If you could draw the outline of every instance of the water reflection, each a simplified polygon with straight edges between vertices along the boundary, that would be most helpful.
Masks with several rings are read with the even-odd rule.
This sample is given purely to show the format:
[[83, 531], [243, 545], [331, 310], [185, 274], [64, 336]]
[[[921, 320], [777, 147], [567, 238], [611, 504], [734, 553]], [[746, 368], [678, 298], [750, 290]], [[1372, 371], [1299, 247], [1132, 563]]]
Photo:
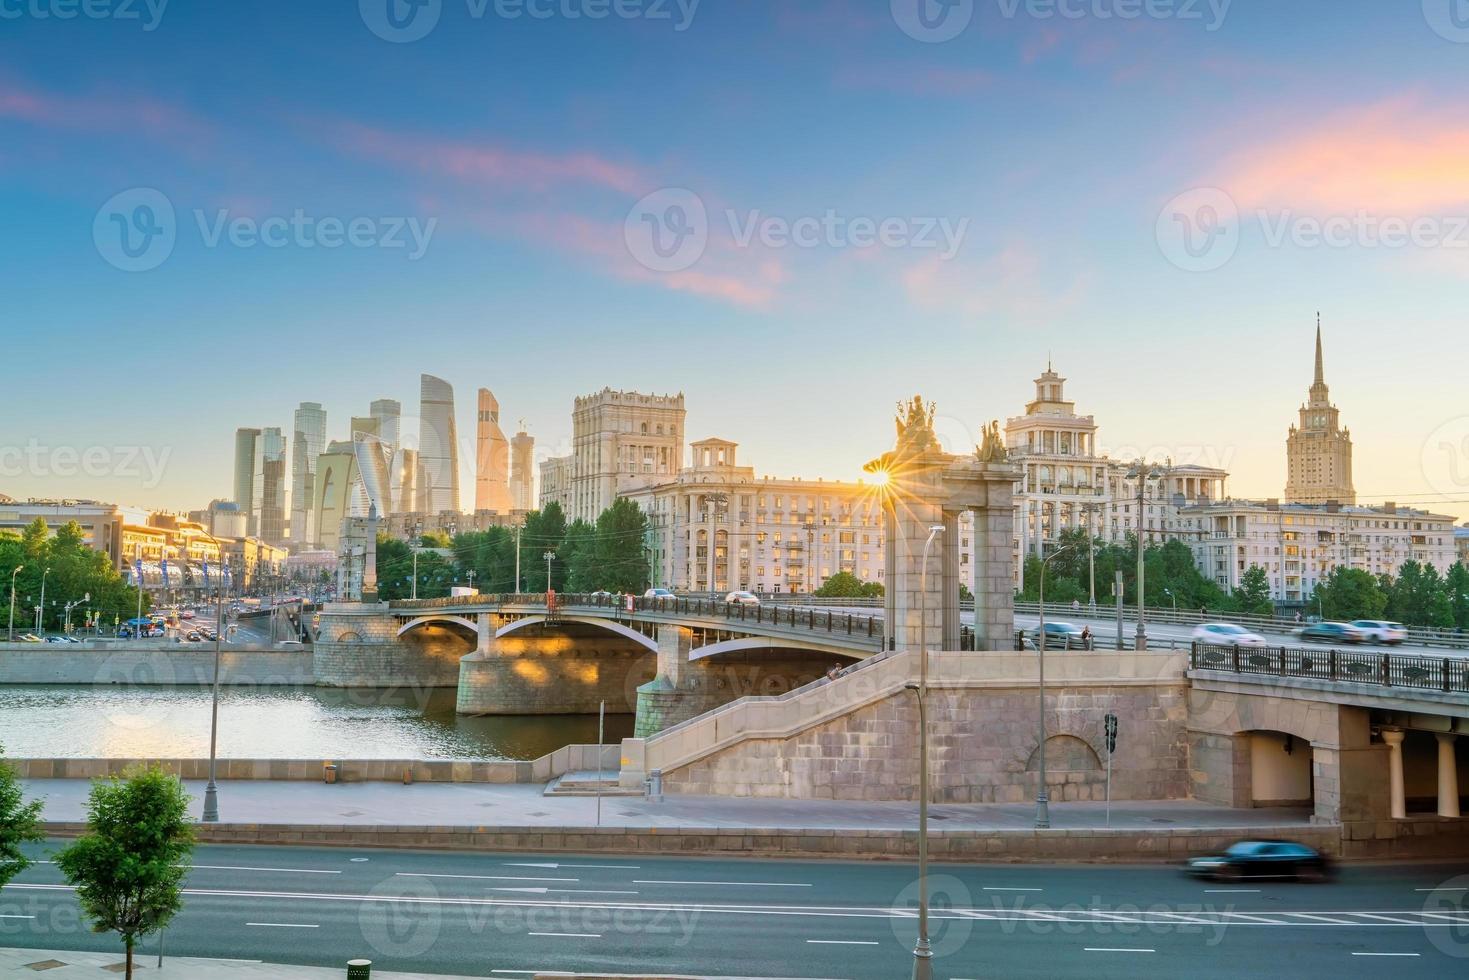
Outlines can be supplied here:
[[[341, 690], [343, 689], [225, 689], [221, 690], [219, 756], [225, 758], [291, 758], [532, 759], [567, 744], [596, 742], [596, 715], [465, 717], [456, 714], [454, 689]], [[187, 758], [208, 756], [210, 693], [208, 688], [45, 686], [0, 686], [0, 744], [11, 758]], [[633, 715], [608, 714], [606, 730], [609, 744], [633, 733]]]

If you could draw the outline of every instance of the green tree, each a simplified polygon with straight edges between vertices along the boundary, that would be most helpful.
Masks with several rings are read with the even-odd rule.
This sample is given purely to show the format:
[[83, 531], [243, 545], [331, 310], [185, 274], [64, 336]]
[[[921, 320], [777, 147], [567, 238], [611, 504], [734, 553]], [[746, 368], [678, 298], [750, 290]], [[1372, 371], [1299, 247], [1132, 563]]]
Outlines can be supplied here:
[[869, 594], [867, 590], [870, 583], [865, 582], [850, 572], [844, 570], [828, 577], [821, 587], [815, 590], [812, 594], [817, 597], [845, 598], [864, 597]]
[[1339, 566], [1326, 578], [1317, 583], [1312, 602], [1327, 620], [1378, 619], [1384, 615], [1389, 597], [1381, 591], [1377, 578], [1363, 570]]
[[492, 527], [482, 531], [460, 533], [453, 542], [455, 561], [464, 574], [472, 569], [475, 573], [474, 582], [482, 593], [511, 593], [515, 591], [515, 551], [513, 530], [505, 527]]
[[1265, 569], [1258, 565], [1252, 564], [1241, 577], [1240, 581], [1234, 592], [1235, 603], [1241, 612], [1257, 615], [1268, 616], [1274, 612], [1274, 604], [1271, 598], [1269, 581]]
[[[91, 596], [74, 607], [71, 622], [75, 627], [89, 610], [129, 619], [137, 609], [138, 593], [115, 568], [108, 556], [86, 545], [83, 529], [74, 520], [60, 526], [53, 535], [45, 521], [39, 518], [24, 528], [20, 535], [0, 535], [0, 579], [8, 590], [10, 574], [17, 566], [23, 566], [16, 578], [16, 622], [29, 628], [34, 621], [34, 607], [41, 600], [41, 583], [45, 581], [44, 629], [59, 628], [63, 621], [65, 604]], [[10, 596], [7, 591], [3, 598], [7, 617]], [[150, 607], [145, 595], [144, 609]]]
[[1445, 579], [1447, 595], [1455, 626], [1461, 629], [1469, 629], [1469, 567], [1462, 562], [1456, 562], [1450, 569]]
[[96, 932], [117, 932], [126, 949], [126, 978], [133, 978], [133, 952], [137, 941], [163, 928], [182, 907], [182, 887], [194, 841], [188, 810], [189, 799], [177, 778], [154, 767], [130, 771], [123, 777], [93, 782], [88, 805], [88, 832], [58, 853], [55, 861], [69, 883], [75, 888], [78, 902]]
[[[545, 553], [558, 551], [565, 539], [568, 522], [558, 502], [553, 501], [544, 510], [527, 513], [522, 529], [520, 547], [522, 571], [522, 588], [528, 592], [544, 592], [547, 588], [547, 564]], [[564, 592], [566, 570], [564, 564], [553, 560], [550, 587]]]
[[636, 503], [620, 497], [598, 517], [594, 534], [593, 562], [597, 587], [616, 592], [643, 592], [650, 580], [650, 567], [646, 543], [648, 520]]
[[566, 570], [566, 589], [571, 592], [592, 592], [602, 588], [600, 577], [597, 573], [596, 556], [595, 528], [584, 520], [578, 519], [569, 525], [561, 545], [557, 552], [558, 558]]
[[39, 823], [43, 804], [41, 800], [25, 801], [20, 784], [13, 770], [3, 759], [3, 746], [0, 746], [0, 888], [29, 866], [31, 862], [22, 851], [21, 844], [38, 842], [45, 839]]

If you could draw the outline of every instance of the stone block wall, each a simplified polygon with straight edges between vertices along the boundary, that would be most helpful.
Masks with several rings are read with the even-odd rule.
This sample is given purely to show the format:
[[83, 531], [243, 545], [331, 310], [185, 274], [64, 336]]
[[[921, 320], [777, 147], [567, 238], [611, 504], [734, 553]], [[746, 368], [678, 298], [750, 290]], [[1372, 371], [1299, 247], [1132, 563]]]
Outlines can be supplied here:
[[604, 700], [610, 713], [629, 713], [637, 707], [637, 687], [653, 676], [655, 655], [633, 640], [610, 634], [589, 639], [526, 634], [512, 634], [496, 639], [488, 651], [467, 656], [458, 661], [457, 713], [475, 715], [562, 714], [595, 714]]
[[[665, 774], [666, 792], [817, 799], [916, 800], [918, 752], [916, 696], [904, 690], [787, 738], [758, 738], [739, 742]], [[1112, 799], [1186, 799], [1190, 787], [1183, 684], [1177, 682], [1142, 685], [1067, 687], [1047, 694], [1048, 785], [1052, 800], [1103, 800], [1106, 761], [1101, 719], [1108, 710], [1120, 716], [1118, 747], [1112, 762]], [[934, 801], [960, 803], [1019, 803], [1035, 798], [1038, 735], [1037, 701], [1034, 689], [984, 687], [932, 689], [929, 696], [930, 768]]]

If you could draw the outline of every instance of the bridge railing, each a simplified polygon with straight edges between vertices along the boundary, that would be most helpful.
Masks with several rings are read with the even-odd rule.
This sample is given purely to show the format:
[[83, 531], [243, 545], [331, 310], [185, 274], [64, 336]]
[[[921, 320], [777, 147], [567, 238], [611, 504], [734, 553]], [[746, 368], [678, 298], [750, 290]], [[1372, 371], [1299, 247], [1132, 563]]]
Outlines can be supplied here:
[[1190, 668], [1291, 678], [1303, 678], [1380, 685], [1385, 687], [1408, 688], [1454, 693], [1469, 693], [1469, 657], [1437, 657], [1330, 649], [1326, 650], [1283, 647], [1243, 647], [1195, 643], [1190, 650]]

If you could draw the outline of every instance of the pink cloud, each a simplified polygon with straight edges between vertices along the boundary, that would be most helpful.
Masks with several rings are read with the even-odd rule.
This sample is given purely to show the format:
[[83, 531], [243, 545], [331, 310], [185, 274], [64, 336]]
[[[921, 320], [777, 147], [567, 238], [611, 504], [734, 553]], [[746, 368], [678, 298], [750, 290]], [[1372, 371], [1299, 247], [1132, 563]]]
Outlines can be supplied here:
[[1432, 213], [1469, 202], [1469, 125], [1461, 115], [1428, 110], [1417, 99], [1402, 98], [1342, 110], [1309, 127], [1279, 135], [1236, 153], [1216, 180], [1243, 207], [1311, 208], [1334, 214], [1352, 213], [1360, 209], [1385, 215], [1408, 216]]
[[208, 122], [180, 108], [134, 93], [121, 97], [112, 92], [75, 95], [44, 91], [6, 79], [0, 81], [0, 118], [48, 129], [73, 131], [136, 134], [141, 133], [154, 138], [190, 143], [213, 136], [215, 131]]
[[1045, 277], [1046, 266], [1036, 253], [1022, 244], [1011, 244], [983, 261], [975, 262], [933, 257], [907, 267], [900, 276], [908, 300], [922, 309], [946, 311], [968, 316], [1002, 315], [1020, 317], [1047, 317], [1077, 306], [1084, 300], [1091, 279], [1085, 274], [1076, 275], [1058, 292]]

